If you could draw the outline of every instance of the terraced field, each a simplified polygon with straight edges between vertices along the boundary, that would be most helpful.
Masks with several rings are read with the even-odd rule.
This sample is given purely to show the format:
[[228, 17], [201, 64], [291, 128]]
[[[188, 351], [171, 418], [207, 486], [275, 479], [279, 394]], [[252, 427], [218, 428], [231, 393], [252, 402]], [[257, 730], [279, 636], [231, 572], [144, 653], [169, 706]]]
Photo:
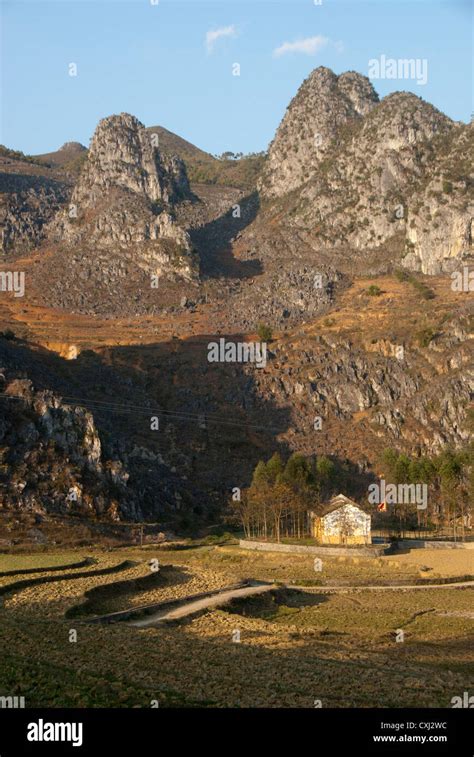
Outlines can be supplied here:
[[[0, 695], [26, 696], [26, 706], [153, 706], [277, 706], [300, 707], [348, 707], [356, 706], [451, 707], [451, 698], [473, 687], [473, 588], [450, 588], [369, 592], [363, 585], [419, 582], [422, 575], [440, 579], [472, 573], [472, 551], [417, 550], [407, 555], [384, 557], [377, 560], [327, 558], [320, 573], [315, 573], [313, 561], [304, 555], [246, 552], [234, 546], [192, 548], [186, 549], [135, 549], [72, 551], [31, 556], [0, 555], [0, 572], [38, 568], [42, 572], [1, 576], [0, 641], [3, 650], [0, 668]], [[309, 584], [301, 591], [280, 585], [260, 596], [243, 598], [180, 621], [138, 630], [123, 623], [93, 624], [87, 620], [101, 614], [211, 592], [248, 578]], [[358, 591], [341, 591], [345, 585], [358, 583]], [[73, 569], [87, 557], [92, 563]], [[317, 586], [338, 589], [328, 594]]]

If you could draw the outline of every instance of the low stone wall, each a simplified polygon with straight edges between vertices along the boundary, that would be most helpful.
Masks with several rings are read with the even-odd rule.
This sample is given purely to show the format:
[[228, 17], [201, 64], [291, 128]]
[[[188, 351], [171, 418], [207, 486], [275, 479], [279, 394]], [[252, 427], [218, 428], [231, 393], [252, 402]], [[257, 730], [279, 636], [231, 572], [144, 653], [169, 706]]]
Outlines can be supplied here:
[[395, 543], [395, 548], [402, 549], [469, 549], [474, 550], [474, 542], [462, 542], [426, 540], [408, 539], [406, 540], [400, 540]]
[[262, 542], [247, 540], [240, 540], [239, 545], [241, 548], [254, 550], [302, 554], [311, 554], [317, 556], [353, 556], [376, 557], [383, 555], [390, 549], [390, 545], [367, 546], [353, 547], [340, 547], [310, 546], [286, 544], [269, 542]]

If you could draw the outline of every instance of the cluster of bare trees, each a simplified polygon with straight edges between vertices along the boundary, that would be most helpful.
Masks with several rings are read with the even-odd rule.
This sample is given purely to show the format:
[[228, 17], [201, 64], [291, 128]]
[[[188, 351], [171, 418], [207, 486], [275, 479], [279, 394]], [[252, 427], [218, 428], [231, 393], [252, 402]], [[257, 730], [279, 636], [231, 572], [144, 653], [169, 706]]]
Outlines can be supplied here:
[[275, 453], [267, 463], [260, 461], [256, 467], [250, 487], [244, 491], [237, 501], [232, 501], [232, 510], [242, 524], [246, 538], [255, 538], [280, 541], [283, 536], [300, 538], [310, 533], [310, 522], [309, 511], [318, 509], [323, 493], [334, 485], [336, 475], [335, 466], [328, 458], [308, 459], [296, 453], [284, 464], [279, 454]]
[[240, 502], [233, 503], [243, 526], [245, 537], [280, 541], [282, 535], [300, 537], [309, 534], [309, 523], [307, 511], [307, 505], [304, 499], [296, 494], [288, 484], [281, 482], [272, 485], [265, 484], [258, 487], [252, 486], [244, 492]]

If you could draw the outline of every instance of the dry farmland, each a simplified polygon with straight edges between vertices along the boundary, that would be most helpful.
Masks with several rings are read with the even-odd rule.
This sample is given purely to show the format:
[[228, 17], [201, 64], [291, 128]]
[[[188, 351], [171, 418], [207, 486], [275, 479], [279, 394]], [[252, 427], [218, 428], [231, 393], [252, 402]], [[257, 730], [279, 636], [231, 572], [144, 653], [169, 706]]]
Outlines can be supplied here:
[[[304, 555], [247, 552], [232, 544], [221, 546], [196, 546], [190, 543], [179, 549], [148, 548], [74, 550], [0, 556], [1, 642], [0, 695], [25, 696], [26, 706], [65, 707], [97, 706], [150, 707], [153, 701], [162, 706], [225, 707], [313, 707], [319, 699], [323, 707], [450, 707], [451, 698], [473, 688], [474, 587], [410, 588], [371, 591], [368, 586], [418, 586], [473, 575], [473, 550], [419, 550], [372, 560], [360, 558], [327, 558], [320, 573], [315, 571], [312, 558]], [[275, 581], [275, 590], [174, 622], [145, 629], [134, 628], [124, 623], [90, 624], [93, 616], [217, 590], [246, 579]], [[158, 559], [159, 570], [151, 570], [150, 560]], [[344, 586], [358, 587], [344, 592]]]

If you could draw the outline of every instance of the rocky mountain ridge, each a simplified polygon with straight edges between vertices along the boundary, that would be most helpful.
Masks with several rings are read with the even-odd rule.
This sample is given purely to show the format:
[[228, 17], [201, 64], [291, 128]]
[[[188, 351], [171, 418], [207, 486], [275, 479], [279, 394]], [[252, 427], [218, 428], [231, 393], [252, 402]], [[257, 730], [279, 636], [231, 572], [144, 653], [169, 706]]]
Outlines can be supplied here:
[[[6, 371], [4, 448], [6, 506], [61, 511], [69, 485], [80, 488], [82, 513], [109, 518], [151, 518], [172, 512], [185, 520], [216, 515], [233, 486], [247, 486], [255, 463], [275, 451], [326, 454], [344, 463], [360, 484], [374, 476], [382, 448], [389, 445], [412, 454], [437, 454], [443, 447], [463, 448], [469, 440], [468, 418], [474, 383], [468, 292], [453, 292], [449, 274], [472, 260], [472, 125], [457, 124], [417, 96], [399, 91], [380, 100], [369, 80], [353, 71], [338, 76], [322, 66], [310, 75], [290, 104], [264, 162], [257, 190], [189, 182], [184, 162], [155, 143], [154, 133], [129, 114], [114, 115], [100, 121], [88, 152], [67, 143], [62, 150], [82, 162], [79, 177], [61, 164], [51, 166], [0, 154], [5, 262], [26, 269], [26, 301], [1, 300], [0, 315], [9, 324], [0, 340], [0, 356]], [[232, 341], [256, 340], [259, 324], [273, 328], [268, 364], [260, 370], [249, 364], [209, 365], [207, 344], [219, 334]], [[34, 322], [53, 317], [58, 333], [36, 341]], [[62, 359], [34, 344], [61, 345]], [[25, 324], [26, 342], [10, 337], [19, 324]], [[79, 350], [68, 336], [70, 324], [83, 342]], [[149, 428], [153, 412], [160, 418], [159, 434]], [[106, 322], [107, 340], [93, 341]], [[22, 396], [13, 410], [12, 391]], [[313, 426], [316, 415], [323, 421], [321, 431]], [[27, 477], [30, 463], [39, 472]]]

